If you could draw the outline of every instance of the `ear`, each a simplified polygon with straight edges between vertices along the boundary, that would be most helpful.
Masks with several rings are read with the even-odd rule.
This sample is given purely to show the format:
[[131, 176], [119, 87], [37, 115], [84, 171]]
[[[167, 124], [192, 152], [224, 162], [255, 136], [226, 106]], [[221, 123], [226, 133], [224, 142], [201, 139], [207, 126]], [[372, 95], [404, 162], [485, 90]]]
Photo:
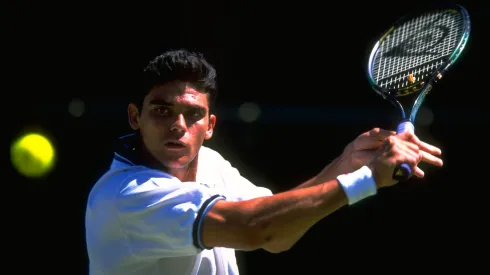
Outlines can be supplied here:
[[128, 111], [128, 120], [130, 127], [134, 130], [138, 130], [139, 128], [139, 120], [140, 116], [138, 108], [136, 105], [131, 103], [131, 104], [128, 105], [127, 113]]
[[210, 115], [209, 119], [208, 128], [206, 132], [205, 139], [207, 140], [211, 139], [211, 138], [213, 134], [214, 127], [216, 123], [216, 116], [214, 115]]

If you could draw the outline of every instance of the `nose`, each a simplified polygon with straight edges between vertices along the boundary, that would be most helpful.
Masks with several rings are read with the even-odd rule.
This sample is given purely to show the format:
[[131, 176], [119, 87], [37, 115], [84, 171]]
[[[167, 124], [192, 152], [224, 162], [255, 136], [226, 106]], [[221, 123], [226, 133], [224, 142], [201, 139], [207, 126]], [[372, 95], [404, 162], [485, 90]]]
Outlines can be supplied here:
[[186, 124], [184, 116], [181, 114], [179, 114], [172, 124], [170, 130], [173, 131], [182, 132], [186, 130]]

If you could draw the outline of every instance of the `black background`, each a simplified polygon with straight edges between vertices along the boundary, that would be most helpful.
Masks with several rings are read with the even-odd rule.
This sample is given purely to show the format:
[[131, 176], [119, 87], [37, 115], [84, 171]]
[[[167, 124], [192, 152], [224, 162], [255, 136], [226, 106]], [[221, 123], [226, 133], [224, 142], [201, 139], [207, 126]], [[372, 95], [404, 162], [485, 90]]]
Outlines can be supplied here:
[[[5, 235], [7, 259], [18, 273], [29, 270], [65, 274], [87, 274], [87, 264], [84, 234], [85, 201], [92, 185], [108, 167], [111, 157], [110, 144], [115, 137], [127, 133], [126, 96], [135, 88], [131, 78], [150, 58], [166, 50], [183, 47], [202, 52], [218, 70], [220, 91], [216, 107], [218, 123], [214, 139], [205, 145], [218, 150], [256, 184], [266, 186], [277, 192], [286, 190], [311, 177], [342, 152], [344, 146], [359, 134], [374, 127], [395, 129], [396, 111], [369, 88], [365, 75], [367, 55], [377, 36], [397, 18], [425, 1], [307, 2], [203, 2], [174, 4], [163, 2], [159, 5], [80, 3], [12, 3], [3, 9], [2, 45], [4, 57], [3, 87], [4, 135], [8, 144], [24, 131], [40, 131], [52, 139], [57, 151], [56, 170], [44, 179], [24, 179], [7, 163], [3, 167], [6, 206], [4, 228], [14, 233]], [[440, 270], [473, 269], [482, 262], [483, 252], [487, 247], [484, 228], [485, 210], [487, 137], [485, 131], [489, 115], [485, 98], [488, 87], [488, 4], [481, 1], [460, 1], [468, 10], [472, 18], [472, 33], [464, 56], [427, 98], [416, 124], [418, 137], [442, 148], [445, 165], [440, 169], [426, 167], [426, 179], [415, 179], [387, 190], [350, 208], [344, 208], [314, 226], [292, 250], [279, 254], [270, 254], [263, 251], [238, 252], [240, 267], [244, 274], [267, 274], [274, 272], [328, 273], [358, 269], [396, 273], [411, 268], [418, 270], [433, 268]], [[257, 121], [245, 124], [236, 114], [243, 102], [255, 102], [263, 111]], [[74, 97], [85, 101], [85, 113], [77, 119], [68, 113], [68, 105]], [[427, 123], [427, 112], [432, 113], [433, 123]]]

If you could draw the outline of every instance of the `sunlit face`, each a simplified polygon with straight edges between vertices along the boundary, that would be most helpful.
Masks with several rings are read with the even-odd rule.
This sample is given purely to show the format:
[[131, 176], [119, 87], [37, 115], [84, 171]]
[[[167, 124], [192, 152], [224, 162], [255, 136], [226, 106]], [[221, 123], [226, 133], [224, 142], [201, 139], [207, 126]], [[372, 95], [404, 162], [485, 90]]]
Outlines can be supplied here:
[[201, 92], [188, 83], [175, 81], [153, 88], [144, 99], [142, 110], [140, 110], [133, 104], [129, 105], [128, 112], [131, 127], [135, 130], [139, 130], [146, 148], [149, 153], [157, 160], [166, 167], [173, 169], [184, 168], [190, 164], [195, 158], [204, 141], [211, 138], [216, 120], [215, 116], [209, 114], [209, 108], [208, 97], [206, 93]]

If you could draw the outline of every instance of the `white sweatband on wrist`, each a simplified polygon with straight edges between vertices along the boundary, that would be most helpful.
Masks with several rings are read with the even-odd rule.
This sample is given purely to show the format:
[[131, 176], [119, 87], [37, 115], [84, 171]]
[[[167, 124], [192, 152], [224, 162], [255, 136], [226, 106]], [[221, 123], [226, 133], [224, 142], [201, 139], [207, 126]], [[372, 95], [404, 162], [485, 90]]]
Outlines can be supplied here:
[[359, 169], [351, 173], [337, 176], [337, 179], [342, 187], [348, 199], [349, 206], [365, 198], [377, 194], [377, 187], [373, 177], [371, 169], [366, 166], [364, 166]]

